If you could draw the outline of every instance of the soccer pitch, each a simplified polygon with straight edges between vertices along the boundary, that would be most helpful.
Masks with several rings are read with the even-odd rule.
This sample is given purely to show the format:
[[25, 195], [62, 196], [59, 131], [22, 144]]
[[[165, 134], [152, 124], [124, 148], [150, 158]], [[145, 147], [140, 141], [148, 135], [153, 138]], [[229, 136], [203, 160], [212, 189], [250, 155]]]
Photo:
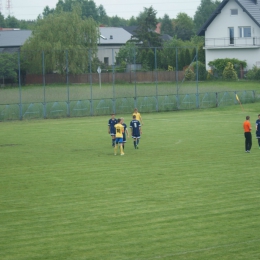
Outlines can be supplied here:
[[[245, 105], [243, 110], [238, 106], [215, 109], [142, 114], [144, 122], [143, 133], [138, 150], [134, 149], [131, 138], [126, 141], [125, 156], [114, 156], [111, 139], [107, 132], [108, 117], [71, 118], [54, 120], [17, 121], [1, 123], [0, 142], [1, 167], [0, 172], [0, 260], [63, 259], [73, 260], [86, 259], [137, 260], [158, 259], [196, 259], [200, 260], [229, 259], [260, 259], [260, 199], [259, 188], [260, 178], [258, 162], [260, 153], [255, 137], [254, 124], [260, 111], [259, 103]], [[244, 152], [244, 139], [242, 125], [246, 115], [251, 115], [253, 146], [250, 154]], [[123, 116], [128, 127], [132, 115], [116, 115]]]

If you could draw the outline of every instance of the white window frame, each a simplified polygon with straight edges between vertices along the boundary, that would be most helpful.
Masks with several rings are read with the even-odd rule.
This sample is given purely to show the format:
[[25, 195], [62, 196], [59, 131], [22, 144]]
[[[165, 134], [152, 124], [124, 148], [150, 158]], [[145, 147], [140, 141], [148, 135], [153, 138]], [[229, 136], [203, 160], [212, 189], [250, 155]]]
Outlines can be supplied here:
[[[238, 27], [239, 31], [239, 37], [242, 38], [251, 38], [252, 37], [252, 33], [251, 26], [240, 26]], [[250, 36], [245, 36], [245, 32], [244, 29], [250, 29]]]
[[233, 16], [238, 15], [238, 9], [230, 9], [230, 13], [232, 17]]

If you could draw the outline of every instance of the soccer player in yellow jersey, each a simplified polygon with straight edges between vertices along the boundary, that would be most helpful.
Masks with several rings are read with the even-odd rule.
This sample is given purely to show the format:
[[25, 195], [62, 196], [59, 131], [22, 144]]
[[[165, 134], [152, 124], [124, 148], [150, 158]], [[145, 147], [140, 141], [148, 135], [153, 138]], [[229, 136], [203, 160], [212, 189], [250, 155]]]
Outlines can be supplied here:
[[137, 108], [135, 108], [134, 110], [133, 117], [135, 115], [136, 116], [136, 120], [137, 120], [143, 125], [144, 124], [140, 113], [139, 113]]
[[114, 126], [115, 128], [115, 133], [116, 139], [115, 143], [114, 152], [115, 156], [117, 154], [118, 146], [119, 144], [120, 150], [120, 154], [123, 155], [124, 155], [123, 148], [123, 140], [124, 126], [122, 124], [122, 119], [120, 119], [122, 118], [118, 119], [118, 123]]

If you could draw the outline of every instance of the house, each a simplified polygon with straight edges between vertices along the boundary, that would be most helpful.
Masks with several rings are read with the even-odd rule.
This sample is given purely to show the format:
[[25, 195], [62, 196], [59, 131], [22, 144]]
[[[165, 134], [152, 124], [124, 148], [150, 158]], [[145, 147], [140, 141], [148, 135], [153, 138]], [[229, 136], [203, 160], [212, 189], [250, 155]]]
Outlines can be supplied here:
[[132, 34], [127, 31], [123, 28], [117, 27], [100, 27], [99, 29], [100, 33], [100, 37], [98, 43], [98, 51], [97, 56], [99, 60], [107, 65], [111, 65], [115, 64], [115, 59], [116, 55], [119, 51], [120, 48], [125, 45], [127, 41], [131, 39]]
[[246, 61], [248, 66], [247, 69], [251, 69], [255, 65], [260, 67], [260, 0], [223, 0], [214, 12], [200, 29], [197, 34], [200, 36], [205, 36], [205, 48], [206, 65], [207, 69], [210, 69], [208, 65], [209, 62], [219, 58], [234, 58]]
[[31, 30], [10, 29], [0, 29], [0, 53], [11, 53], [18, 52], [21, 47], [30, 36], [31, 36], [32, 32]]

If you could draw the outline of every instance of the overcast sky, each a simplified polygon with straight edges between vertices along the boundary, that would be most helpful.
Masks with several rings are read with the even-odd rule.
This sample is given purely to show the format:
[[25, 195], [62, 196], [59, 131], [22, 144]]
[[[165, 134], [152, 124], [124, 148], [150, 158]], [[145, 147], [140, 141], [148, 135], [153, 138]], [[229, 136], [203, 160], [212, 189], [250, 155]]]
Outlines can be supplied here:
[[[187, 14], [193, 18], [196, 11], [202, 0], [133, 0], [129, 1], [125, 0], [94, 0], [97, 6], [103, 5], [109, 17], [117, 15], [117, 16], [123, 18], [128, 19], [132, 16], [136, 17], [142, 11], [145, 6], [147, 8], [151, 6], [157, 11], [157, 18], [161, 17], [162, 18], [164, 14], [168, 14], [170, 18], [176, 18], [178, 13], [183, 12]], [[16, 17], [17, 19], [32, 20], [36, 19], [38, 15], [42, 13], [44, 8], [48, 5], [51, 8], [55, 8], [56, 4], [59, 0], [9, 0], [11, 2], [11, 15]], [[2, 8], [1, 13], [6, 17], [8, 14], [6, 7], [7, 0], [0, 0], [0, 3], [2, 3]]]

